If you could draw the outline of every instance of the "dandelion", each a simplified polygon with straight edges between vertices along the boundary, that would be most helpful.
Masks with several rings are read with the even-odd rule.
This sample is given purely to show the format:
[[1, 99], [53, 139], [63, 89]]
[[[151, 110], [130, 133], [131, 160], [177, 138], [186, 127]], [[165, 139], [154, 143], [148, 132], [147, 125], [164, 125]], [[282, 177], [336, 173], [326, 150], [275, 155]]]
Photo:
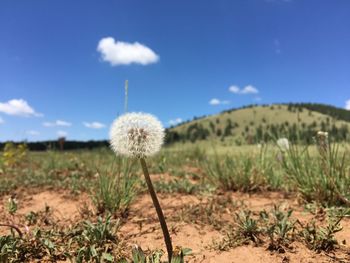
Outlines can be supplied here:
[[289, 149], [289, 142], [287, 138], [281, 138], [277, 140], [277, 144], [281, 151], [284, 152], [288, 151]]
[[327, 153], [328, 145], [328, 132], [318, 131], [316, 137], [316, 143], [319, 151], [322, 156], [325, 157]]
[[140, 113], [126, 113], [115, 120], [110, 131], [110, 141], [113, 151], [118, 155], [124, 155], [130, 157], [144, 158], [153, 155], [159, 151], [163, 143], [164, 137], [164, 129], [158, 119], [150, 114]]
[[164, 140], [164, 129], [158, 119], [152, 115], [144, 113], [126, 113], [115, 120], [111, 126], [110, 135], [110, 142], [112, 150], [118, 155], [122, 155], [130, 157], [138, 158], [140, 161], [146, 182], [162, 229], [165, 243], [167, 249], [169, 262], [171, 262], [173, 251], [171, 240], [164, 216], [151, 180], [149, 174], [145, 158], [154, 155], [160, 150]]

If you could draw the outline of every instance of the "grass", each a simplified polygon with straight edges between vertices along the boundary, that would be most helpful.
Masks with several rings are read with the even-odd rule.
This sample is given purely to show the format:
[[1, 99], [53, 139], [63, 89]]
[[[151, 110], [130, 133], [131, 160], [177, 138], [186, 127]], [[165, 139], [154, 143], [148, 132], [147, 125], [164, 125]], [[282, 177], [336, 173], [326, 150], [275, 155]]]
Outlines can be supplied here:
[[350, 191], [350, 171], [349, 160], [347, 151], [340, 152], [338, 145], [329, 144], [325, 150], [325, 152], [318, 152], [312, 157], [307, 147], [292, 146], [282, 158], [283, 167], [292, 184], [294, 184], [304, 200], [308, 202], [315, 201], [327, 205], [349, 205]]
[[[247, 146], [235, 147], [228, 152], [219, 146], [212, 147], [207, 151], [200, 145], [190, 148], [186, 146], [182, 151], [176, 146], [172, 148], [166, 148], [157, 156], [153, 159], [148, 160], [151, 174], [171, 174], [171, 180], [155, 182], [156, 188], [161, 192], [197, 193], [215, 190], [252, 192], [263, 191], [283, 191], [293, 193], [297, 192], [305, 202], [318, 202], [324, 205], [348, 205], [350, 197], [350, 165], [349, 150], [348, 145], [330, 144], [326, 155], [321, 155], [315, 146], [292, 145], [288, 151], [283, 153], [274, 145], [258, 147], [254, 146]], [[125, 208], [131, 201], [133, 196], [137, 189], [137, 182], [141, 172], [139, 167], [130, 164], [126, 164], [125, 160], [115, 158], [108, 149], [88, 151], [29, 153], [20, 165], [8, 167], [4, 165], [0, 168], [1, 179], [0, 194], [7, 194], [16, 189], [23, 187], [38, 187], [60, 189], [68, 189], [75, 194], [94, 191], [94, 201], [100, 211], [107, 210], [112, 212], [120, 206]], [[128, 200], [116, 200], [121, 196]], [[110, 167], [114, 162], [115, 168]]]
[[223, 154], [214, 153], [213, 155], [209, 155], [207, 159], [201, 163], [203, 168], [204, 166], [205, 173], [208, 177], [208, 180], [219, 187], [224, 190], [250, 192], [266, 190], [280, 190], [289, 187], [284, 184], [284, 175], [281, 168], [281, 164], [276, 158], [276, 154], [275, 150], [269, 151], [268, 146], [264, 145], [260, 149], [256, 148], [253, 152], [248, 154], [244, 153], [238, 154], [229, 153]]
[[115, 213], [117, 212], [122, 215], [126, 213], [129, 206], [131, 202], [137, 194], [137, 186], [139, 179], [134, 172], [135, 162], [125, 159], [117, 158], [116, 165], [116, 171], [109, 172], [101, 172], [97, 174], [98, 179], [96, 184], [90, 190], [92, 199], [97, 209], [97, 214], [102, 214], [106, 212]]

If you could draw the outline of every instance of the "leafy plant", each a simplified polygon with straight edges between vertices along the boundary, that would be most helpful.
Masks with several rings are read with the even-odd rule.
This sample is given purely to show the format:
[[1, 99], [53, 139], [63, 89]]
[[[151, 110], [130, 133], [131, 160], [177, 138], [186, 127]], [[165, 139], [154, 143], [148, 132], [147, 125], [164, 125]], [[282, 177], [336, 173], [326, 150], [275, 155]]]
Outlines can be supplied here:
[[290, 209], [286, 211], [281, 210], [280, 207], [275, 205], [270, 214], [263, 210], [260, 214], [260, 217], [264, 220], [265, 224], [264, 232], [268, 235], [270, 241], [269, 244], [269, 250], [275, 250], [282, 251], [285, 249], [282, 247], [288, 247], [290, 243], [294, 240], [295, 236], [296, 226], [296, 221], [291, 219], [291, 216], [294, 210]]
[[24, 161], [27, 156], [28, 152], [28, 148], [26, 144], [20, 144], [16, 145], [10, 142], [9, 142], [5, 144], [4, 149], [2, 154], [3, 164], [6, 167], [12, 167], [12, 168], [20, 164]]
[[307, 224], [300, 233], [308, 247], [311, 249], [318, 251], [329, 251], [333, 250], [338, 247], [339, 244], [335, 237], [336, 233], [342, 230], [342, 226], [340, 224], [341, 221], [349, 211], [347, 210], [336, 216], [330, 216], [328, 219], [328, 224], [325, 226], [317, 226], [315, 221]]
[[[69, 247], [73, 248], [75, 261], [76, 263], [92, 261], [99, 262], [112, 262], [116, 259], [114, 253], [120, 257], [121, 247], [122, 245], [117, 237], [117, 232], [119, 229], [120, 225], [119, 221], [112, 221], [110, 214], [103, 220], [100, 216], [95, 224], [88, 221], [83, 222], [81, 226], [70, 234], [74, 237], [70, 241]], [[72, 254], [68, 257], [72, 258]]]
[[260, 228], [258, 226], [258, 222], [257, 220], [252, 218], [252, 212], [250, 211], [240, 211], [242, 212], [236, 213], [236, 220], [235, 224], [237, 228], [236, 231], [238, 236], [242, 237], [243, 239], [247, 239], [257, 243], [261, 241], [260, 240], [259, 236], [261, 232]]

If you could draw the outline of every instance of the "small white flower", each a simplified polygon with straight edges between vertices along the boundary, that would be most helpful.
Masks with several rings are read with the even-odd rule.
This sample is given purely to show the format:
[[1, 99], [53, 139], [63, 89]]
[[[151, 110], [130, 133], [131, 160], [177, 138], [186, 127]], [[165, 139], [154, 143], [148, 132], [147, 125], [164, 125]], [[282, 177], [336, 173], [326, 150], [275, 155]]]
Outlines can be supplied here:
[[158, 152], [163, 144], [164, 136], [164, 129], [158, 119], [154, 115], [143, 113], [126, 113], [115, 120], [112, 125], [110, 131], [110, 142], [112, 150], [118, 155], [125, 155], [125, 156], [142, 158], [147, 156], [151, 156]]
[[277, 140], [277, 144], [278, 146], [281, 150], [281, 151], [285, 152], [283, 151], [288, 151], [289, 149], [289, 142], [287, 138], [281, 138]]

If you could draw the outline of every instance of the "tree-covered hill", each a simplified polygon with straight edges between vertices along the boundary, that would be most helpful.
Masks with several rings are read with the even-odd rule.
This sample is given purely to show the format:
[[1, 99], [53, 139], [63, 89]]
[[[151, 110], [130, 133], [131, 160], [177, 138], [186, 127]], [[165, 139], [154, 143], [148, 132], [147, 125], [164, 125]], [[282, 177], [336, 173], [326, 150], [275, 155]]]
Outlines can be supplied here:
[[274, 140], [280, 137], [286, 137], [293, 141], [299, 141], [307, 143], [311, 143], [317, 131], [328, 131], [333, 141], [343, 141], [349, 139], [350, 123], [350, 111], [334, 107], [329, 105], [308, 103], [290, 103], [286, 104], [258, 105], [251, 105], [240, 108], [232, 109], [227, 110], [215, 115], [201, 117], [188, 122], [182, 123], [167, 130], [167, 143], [206, 140], [208, 139], [226, 141], [237, 144], [247, 144], [258, 143], [264, 141]]

